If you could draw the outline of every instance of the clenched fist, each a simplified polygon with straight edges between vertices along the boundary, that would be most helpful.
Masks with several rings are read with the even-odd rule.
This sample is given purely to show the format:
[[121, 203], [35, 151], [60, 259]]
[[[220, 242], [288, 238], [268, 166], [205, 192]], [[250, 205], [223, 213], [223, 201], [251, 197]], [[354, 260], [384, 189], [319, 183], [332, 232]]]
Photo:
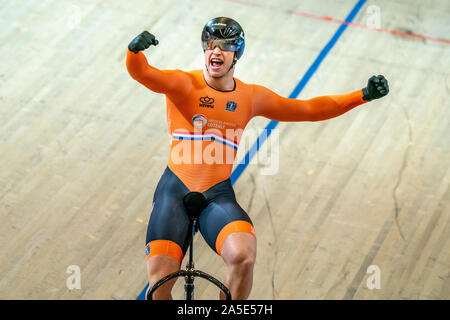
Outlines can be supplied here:
[[371, 101], [371, 100], [380, 98], [387, 95], [389, 92], [389, 88], [387, 79], [382, 75], [377, 75], [379, 76], [372, 76], [368, 81], [367, 87], [363, 88], [363, 99], [367, 101]]
[[140, 51], [142, 51], [146, 49], [152, 45], [158, 45], [158, 40], [156, 40], [155, 36], [147, 31], [144, 31], [131, 41], [129, 45], [128, 44], [128, 49], [136, 54]]

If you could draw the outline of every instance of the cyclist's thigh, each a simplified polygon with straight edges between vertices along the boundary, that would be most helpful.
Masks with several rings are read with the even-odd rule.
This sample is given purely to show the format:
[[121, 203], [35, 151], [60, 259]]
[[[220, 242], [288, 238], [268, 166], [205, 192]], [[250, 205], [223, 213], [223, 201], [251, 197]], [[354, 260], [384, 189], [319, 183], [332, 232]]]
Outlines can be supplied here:
[[146, 252], [147, 260], [151, 257], [157, 255], [166, 255], [174, 258], [181, 264], [183, 258], [189, 245], [189, 220], [183, 202], [183, 198], [189, 191], [179, 178], [167, 167], [160, 180], [155, 191], [153, 201], [153, 207], [148, 225], [146, 240]]
[[228, 179], [218, 184], [207, 190], [204, 194], [210, 203], [201, 214], [199, 219], [200, 229], [203, 237], [210, 247], [220, 255], [222, 250], [223, 243], [227, 236], [235, 232], [245, 232], [251, 234], [256, 237], [254, 231], [253, 223], [248, 215], [237, 202], [230, 180]]

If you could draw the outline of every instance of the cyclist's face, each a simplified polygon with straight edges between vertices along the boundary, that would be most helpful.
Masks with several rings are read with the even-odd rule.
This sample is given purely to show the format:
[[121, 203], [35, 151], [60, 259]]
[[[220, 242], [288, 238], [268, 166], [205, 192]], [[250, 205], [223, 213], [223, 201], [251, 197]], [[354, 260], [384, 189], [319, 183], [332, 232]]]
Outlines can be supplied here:
[[212, 77], [218, 78], [223, 76], [227, 74], [233, 61], [235, 52], [233, 51], [225, 51], [220, 49], [218, 45], [212, 50], [207, 49], [205, 52], [205, 64], [209, 73]]

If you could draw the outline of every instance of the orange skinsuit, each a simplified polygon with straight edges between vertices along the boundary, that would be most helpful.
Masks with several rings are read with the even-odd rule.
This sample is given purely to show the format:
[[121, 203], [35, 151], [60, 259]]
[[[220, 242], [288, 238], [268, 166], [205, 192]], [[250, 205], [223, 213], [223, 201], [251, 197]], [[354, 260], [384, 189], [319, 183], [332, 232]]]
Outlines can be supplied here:
[[149, 65], [143, 52], [134, 53], [128, 50], [126, 64], [129, 73], [131, 77], [153, 91], [165, 94], [167, 103], [167, 121], [171, 138], [171, 148], [168, 166], [190, 191], [204, 192], [214, 185], [230, 177], [239, 142], [244, 128], [253, 117], [261, 116], [278, 121], [317, 121], [329, 119], [338, 116], [367, 101], [363, 100], [363, 94], [361, 89], [346, 94], [322, 96], [306, 100], [284, 98], [263, 86], [244, 83], [235, 78], [235, 90], [225, 92], [212, 89], [205, 81], [202, 69], [186, 72], [179, 70], [160, 70]]

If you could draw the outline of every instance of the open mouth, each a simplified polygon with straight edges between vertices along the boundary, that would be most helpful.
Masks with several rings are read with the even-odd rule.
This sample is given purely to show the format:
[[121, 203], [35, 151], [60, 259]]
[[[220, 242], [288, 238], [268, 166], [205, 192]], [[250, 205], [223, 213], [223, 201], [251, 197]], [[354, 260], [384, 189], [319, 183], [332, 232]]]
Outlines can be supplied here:
[[223, 65], [223, 61], [220, 59], [216, 58], [212, 58], [210, 62], [212, 67], [217, 68], [218, 68]]

